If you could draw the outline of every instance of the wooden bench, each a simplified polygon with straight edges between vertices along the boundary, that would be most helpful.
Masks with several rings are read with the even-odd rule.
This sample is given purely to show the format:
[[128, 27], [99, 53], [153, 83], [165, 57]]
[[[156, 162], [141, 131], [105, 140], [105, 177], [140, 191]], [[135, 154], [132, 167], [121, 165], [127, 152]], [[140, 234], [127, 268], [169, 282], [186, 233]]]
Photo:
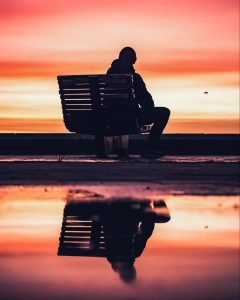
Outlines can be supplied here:
[[147, 125], [143, 128], [140, 127], [137, 120], [135, 98], [133, 86], [133, 76], [129, 74], [119, 75], [101, 75], [76, 75], [58, 76], [59, 91], [62, 105], [63, 117], [66, 128], [71, 132], [94, 135], [97, 149], [97, 155], [103, 157], [107, 155], [114, 148], [121, 148], [127, 151], [128, 145], [128, 138], [129, 134], [149, 131], [152, 125]]

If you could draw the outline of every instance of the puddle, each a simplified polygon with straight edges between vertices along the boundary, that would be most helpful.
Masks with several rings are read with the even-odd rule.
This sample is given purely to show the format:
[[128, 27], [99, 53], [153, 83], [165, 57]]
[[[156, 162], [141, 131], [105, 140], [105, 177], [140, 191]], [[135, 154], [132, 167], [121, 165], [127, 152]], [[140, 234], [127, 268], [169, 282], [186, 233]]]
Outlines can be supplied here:
[[131, 184], [122, 182], [118, 184], [87, 184], [76, 186], [9, 186], [0, 188], [0, 291], [1, 299], [130, 299], [238, 299], [239, 283], [239, 252], [239, 198], [235, 196], [187, 196], [177, 192], [173, 195], [161, 193], [160, 185], [139, 183]]

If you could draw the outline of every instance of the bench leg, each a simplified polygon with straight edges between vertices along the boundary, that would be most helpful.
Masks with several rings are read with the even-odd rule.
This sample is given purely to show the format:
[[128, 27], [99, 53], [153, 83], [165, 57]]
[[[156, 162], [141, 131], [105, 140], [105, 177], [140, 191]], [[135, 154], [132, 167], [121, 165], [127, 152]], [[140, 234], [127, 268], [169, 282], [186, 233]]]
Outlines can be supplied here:
[[105, 138], [104, 136], [104, 141], [105, 151], [106, 155], [107, 155], [112, 152], [113, 148], [113, 137], [111, 136], [106, 136]]
[[101, 135], [95, 135], [95, 139], [97, 152], [97, 157], [101, 158], [105, 158], [109, 156], [108, 155], [113, 149], [113, 137], [108, 137]]
[[122, 147], [121, 148], [125, 150], [126, 150], [127, 154], [128, 153], [129, 139], [129, 135], [122, 135], [121, 138], [121, 145]]
[[101, 134], [96, 134], [95, 137], [95, 141], [96, 149], [97, 157], [102, 158], [107, 157], [106, 151], [105, 149], [104, 136]]
[[118, 152], [120, 156], [128, 156], [128, 151], [129, 139], [129, 135], [122, 135], [120, 136], [114, 136], [114, 148], [119, 150], [118, 151]]
[[119, 155], [122, 156], [128, 156], [128, 155], [129, 135], [125, 135], [109, 137], [105, 137], [101, 134], [97, 134], [96, 136], [95, 134], [95, 140], [97, 152], [97, 157], [102, 158], [106, 158], [111, 151], [114, 150], [118, 150]]

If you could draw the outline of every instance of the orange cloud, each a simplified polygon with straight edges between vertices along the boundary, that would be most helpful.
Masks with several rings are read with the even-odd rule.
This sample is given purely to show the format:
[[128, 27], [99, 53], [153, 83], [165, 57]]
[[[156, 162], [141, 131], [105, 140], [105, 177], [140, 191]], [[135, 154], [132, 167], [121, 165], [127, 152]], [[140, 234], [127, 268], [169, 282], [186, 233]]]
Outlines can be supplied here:
[[62, 119], [49, 119], [23, 118], [1, 118], [0, 121], [0, 132], [4, 132], [8, 133], [15, 132], [34, 132], [39, 133], [44, 132], [48, 133], [51, 132], [56, 133], [67, 132]]

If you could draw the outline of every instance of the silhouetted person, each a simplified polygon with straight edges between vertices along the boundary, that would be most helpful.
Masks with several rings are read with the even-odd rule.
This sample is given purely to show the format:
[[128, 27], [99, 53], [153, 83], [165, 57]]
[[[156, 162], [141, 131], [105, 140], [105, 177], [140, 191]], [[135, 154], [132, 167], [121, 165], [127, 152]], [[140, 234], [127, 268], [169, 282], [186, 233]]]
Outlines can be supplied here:
[[121, 50], [119, 54], [119, 58], [113, 61], [111, 67], [108, 69], [107, 74], [133, 74], [133, 83], [135, 95], [137, 106], [137, 115], [138, 121], [141, 126], [145, 124], [149, 124], [153, 123], [153, 126], [151, 130], [144, 150], [141, 157], [152, 158], [164, 155], [163, 153], [158, 151], [160, 138], [164, 129], [167, 124], [170, 114], [170, 109], [163, 107], [155, 107], [153, 99], [150, 93], [147, 91], [146, 86], [142, 78], [139, 74], [135, 72], [133, 65], [137, 61], [136, 53], [134, 49], [130, 47], [126, 47]]

